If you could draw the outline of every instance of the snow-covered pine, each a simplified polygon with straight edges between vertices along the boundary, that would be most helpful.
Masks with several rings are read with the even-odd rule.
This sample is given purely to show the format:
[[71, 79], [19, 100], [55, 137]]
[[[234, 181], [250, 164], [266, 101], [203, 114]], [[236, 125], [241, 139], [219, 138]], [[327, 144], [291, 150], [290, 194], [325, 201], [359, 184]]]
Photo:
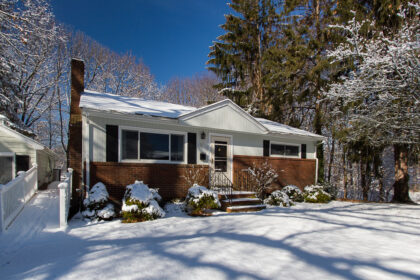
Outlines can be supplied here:
[[126, 191], [124, 195], [123, 201], [122, 212], [123, 222], [129, 223], [138, 222], [157, 219], [166, 216], [164, 211], [157, 202], [161, 200], [161, 196], [158, 194], [158, 190], [153, 189], [148, 187], [148, 185], [144, 184], [143, 181], [135, 181], [135, 183], [130, 185], [126, 186]]
[[293, 205], [293, 203], [289, 196], [282, 190], [277, 190], [273, 192], [264, 200], [264, 204], [272, 205], [274, 206], [289, 207]]
[[83, 216], [89, 219], [94, 220], [110, 220], [116, 216], [113, 204], [109, 202], [109, 195], [104, 184], [101, 182], [99, 182], [90, 189], [88, 193], [87, 198], [84, 199], [83, 204], [86, 209], [82, 213]]
[[188, 190], [187, 196], [185, 200], [185, 207], [188, 213], [188, 214], [196, 216], [199, 215], [208, 215], [208, 209], [216, 209], [221, 207], [221, 204], [219, 200], [216, 192], [209, 190], [206, 187], [195, 184]]

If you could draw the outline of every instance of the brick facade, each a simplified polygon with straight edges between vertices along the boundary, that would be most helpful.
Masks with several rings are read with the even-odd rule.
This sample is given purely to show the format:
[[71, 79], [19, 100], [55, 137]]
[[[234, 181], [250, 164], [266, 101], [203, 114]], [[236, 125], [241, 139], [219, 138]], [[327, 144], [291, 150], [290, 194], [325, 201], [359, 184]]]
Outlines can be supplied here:
[[90, 182], [92, 186], [98, 182], [101, 182], [105, 184], [112, 200], [120, 204], [125, 191], [125, 186], [131, 184], [136, 180], [142, 181], [150, 187], [159, 188], [159, 193], [165, 201], [175, 198], [182, 198], [186, 196], [189, 187], [186, 182], [185, 178], [186, 172], [194, 168], [201, 167], [207, 178], [202, 181], [208, 184], [208, 166], [202, 165], [174, 164], [133, 163], [107, 162], [90, 162]]
[[[316, 159], [299, 159], [291, 158], [269, 157], [248, 156], [236, 155], [233, 158], [233, 164], [234, 174], [250, 167], [255, 163], [257, 165], [264, 163], [266, 159], [277, 172], [279, 176], [275, 184], [279, 187], [283, 187], [290, 184], [295, 185], [302, 189], [306, 186], [314, 184], [315, 180], [316, 164]], [[237, 178], [234, 177], [234, 183]]]

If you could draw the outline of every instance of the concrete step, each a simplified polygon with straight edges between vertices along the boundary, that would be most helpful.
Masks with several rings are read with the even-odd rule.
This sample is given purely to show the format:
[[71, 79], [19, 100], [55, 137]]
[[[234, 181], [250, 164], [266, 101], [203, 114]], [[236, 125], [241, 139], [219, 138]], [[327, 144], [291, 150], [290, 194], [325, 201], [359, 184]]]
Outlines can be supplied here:
[[231, 193], [233, 194], [220, 194], [218, 195], [220, 200], [224, 200], [229, 198], [233, 199], [246, 198], [256, 198], [255, 192], [243, 192], [235, 191]]
[[250, 205], [234, 206], [230, 206], [226, 208], [226, 212], [230, 213], [237, 212], [244, 212], [259, 211], [264, 209], [267, 207], [263, 204], [259, 204], [257, 205]]

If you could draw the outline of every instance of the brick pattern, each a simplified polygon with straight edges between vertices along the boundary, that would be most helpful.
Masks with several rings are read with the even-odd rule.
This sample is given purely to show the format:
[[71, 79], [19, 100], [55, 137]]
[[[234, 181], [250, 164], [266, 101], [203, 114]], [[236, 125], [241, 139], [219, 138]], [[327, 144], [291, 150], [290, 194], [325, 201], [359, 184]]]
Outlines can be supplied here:
[[84, 89], [84, 65], [83, 61], [77, 60], [71, 60], [71, 94], [70, 115], [69, 128], [68, 151], [68, 167], [73, 168], [73, 182], [72, 212], [78, 208], [79, 199], [78, 198], [79, 193], [75, 190], [81, 188], [82, 182], [82, 123], [81, 110], [79, 107], [81, 93]]
[[186, 173], [188, 169], [202, 167], [201, 172], [204, 172], [208, 183], [208, 166], [204, 165], [174, 164], [118, 163], [119, 162], [90, 162], [90, 182], [92, 186], [98, 182], [101, 182], [105, 184], [110, 195], [110, 199], [117, 203], [121, 203], [125, 190], [125, 186], [131, 184], [136, 180], [142, 181], [150, 187], [159, 188], [159, 193], [165, 201], [177, 198], [182, 198], [186, 196], [189, 187], [183, 177]]
[[[277, 172], [279, 176], [275, 182], [276, 188], [280, 188], [290, 184], [295, 185], [302, 189], [306, 186], [314, 184], [316, 168], [316, 159], [299, 159], [291, 158], [269, 157], [247, 156], [233, 156], [233, 167], [235, 176], [238, 171], [252, 167], [254, 162], [257, 165], [264, 163], [267, 160]], [[234, 183], [236, 179], [234, 175]]]

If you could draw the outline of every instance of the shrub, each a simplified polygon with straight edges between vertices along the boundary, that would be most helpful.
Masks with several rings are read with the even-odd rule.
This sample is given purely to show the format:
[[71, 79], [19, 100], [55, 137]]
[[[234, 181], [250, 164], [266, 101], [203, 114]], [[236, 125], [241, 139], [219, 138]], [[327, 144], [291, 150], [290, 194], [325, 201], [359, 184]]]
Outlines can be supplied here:
[[263, 164], [259, 165], [253, 163], [253, 166], [248, 168], [248, 171], [252, 177], [253, 180], [255, 185], [255, 191], [257, 196], [262, 199], [265, 195], [267, 189], [274, 181], [278, 176], [276, 172], [268, 162], [267, 159]]
[[112, 220], [116, 215], [113, 204], [109, 203], [109, 195], [104, 184], [100, 182], [92, 187], [89, 191], [88, 195], [86, 199], [84, 199], [83, 204], [86, 209], [82, 213], [83, 217], [93, 220]]
[[293, 204], [288, 195], [283, 191], [278, 190], [271, 193], [268, 198], [265, 199], [264, 202], [266, 204], [272, 205], [285, 207], [289, 207], [293, 205]]
[[304, 194], [303, 192], [305, 202], [314, 203], [327, 203], [332, 200], [331, 199], [331, 195], [329, 193], [325, 192], [322, 186], [319, 186], [314, 185], [310, 186], [306, 186], [304, 189]]
[[207, 215], [207, 211], [210, 209], [216, 209], [221, 207], [220, 201], [219, 201], [217, 193], [197, 184], [194, 184], [189, 190], [185, 201], [186, 205], [186, 209], [189, 215]]
[[302, 192], [297, 186], [293, 185], [287, 185], [289, 186], [285, 186], [282, 190], [285, 194], [287, 194], [290, 199], [295, 202], [302, 202], [304, 201], [304, 197]]
[[156, 189], [151, 189], [145, 184], [141, 181], [135, 181], [135, 183], [130, 185], [126, 186], [126, 191], [124, 195], [123, 202], [122, 211], [121, 211], [123, 222], [128, 223], [140, 222], [144, 221], [157, 219], [165, 216], [165, 213], [157, 202], [161, 200], [161, 197]]

